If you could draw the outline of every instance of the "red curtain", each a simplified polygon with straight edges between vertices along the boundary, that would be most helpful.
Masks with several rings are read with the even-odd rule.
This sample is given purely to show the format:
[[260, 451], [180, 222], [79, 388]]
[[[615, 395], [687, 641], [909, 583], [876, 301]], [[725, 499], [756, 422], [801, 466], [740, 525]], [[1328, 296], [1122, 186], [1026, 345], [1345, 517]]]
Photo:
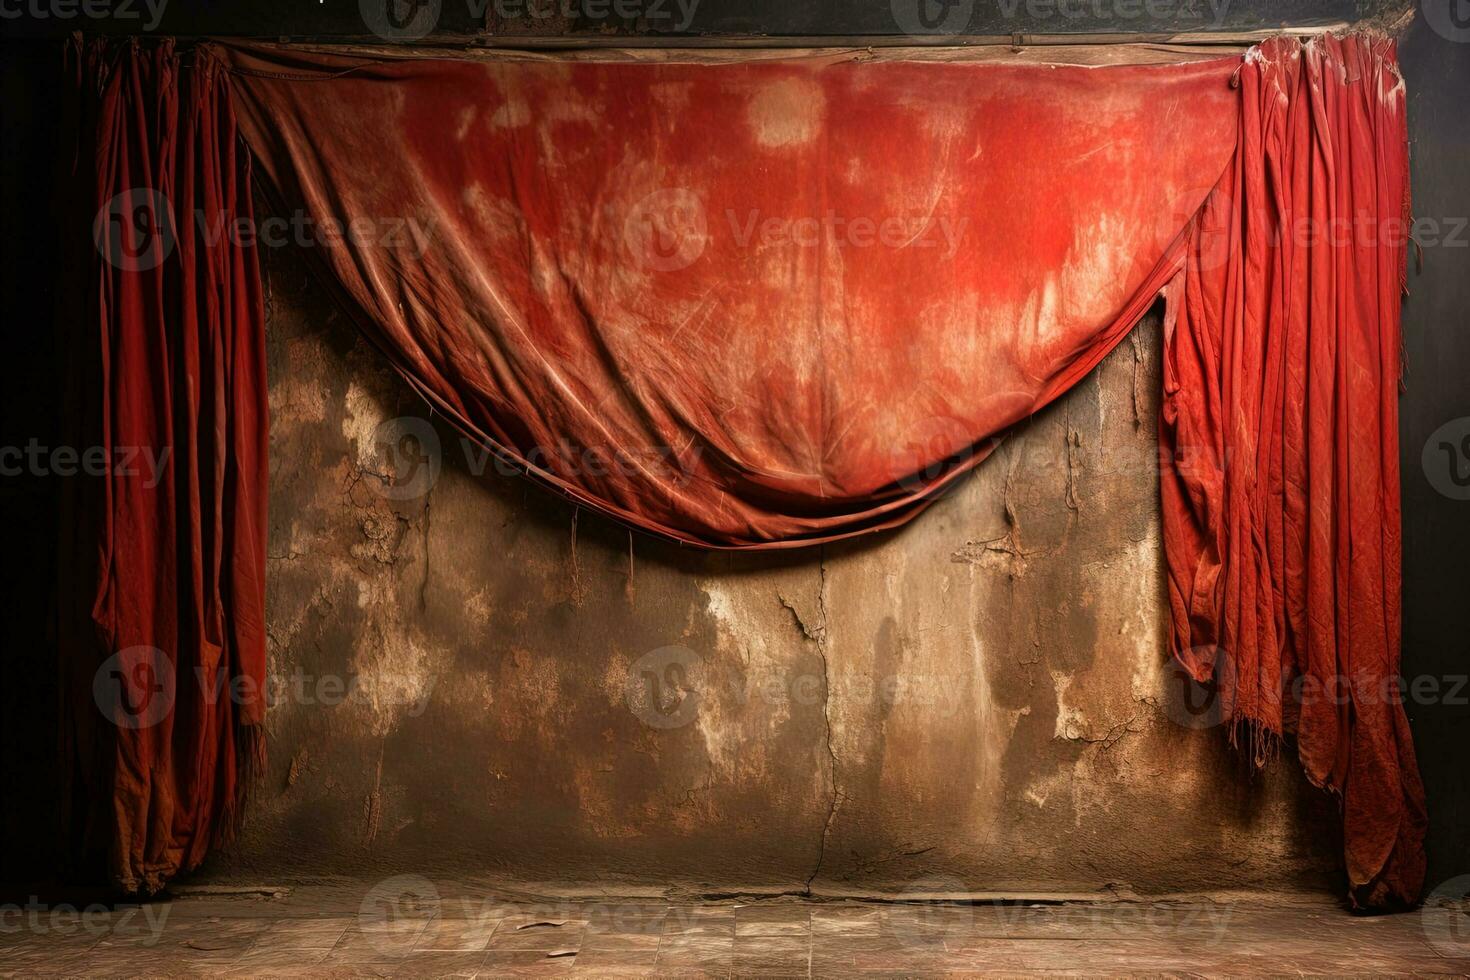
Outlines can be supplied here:
[[[1167, 302], [1166, 383], [1160, 436], [1175, 462], [1162, 477], [1174, 653], [1198, 679], [1214, 683], [1257, 760], [1292, 733], [1310, 778], [1343, 795], [1351, 894], [1366, 907], [1413, 904], [1422, 880], [1423, 801], [1402, 709], [1384, 692], [1398, 670], [1397, 340], [1407, 182], [1403, 90], [1390, 41], [1357, 37], [1266, 43], [1239, 59], [1131, 52], [1156, 64], [1117, 64], [1120, 49], [1071, 51], [1075, 66], [988, 55], [583, 56], [345, 57], [271, 45], [201, 46], [190, 99], [217, 112], [217, 129], [147, 128], [158, 107], [134, 101], [126, 131], [107, 131], [99, 161], [167, 145], [171, 162], [155, 176], [186, 194], [172, 164], [174, 139], [222, 165], [235, 146], [220, 77], [225, 71], [243, 139], [281, 197], [291, 235], [320, 258], [365, 332], [438, 411], [548, 487], [630, 525], [704, 548], [787, 548], [877, 531], [908, 521], [990, 452], [996, 438], [1079, 381], [1162, 295]], [[228, 243], [198, 283], [224, 281], [257, 358], [259, 310], [248, 243]], [[107, 329], [181, 321], [174, 305], [136, 316], [103, 291]], [[119, 294], [156, 302], [170, 276], [150, 271]], [[132, 69], [143, 90], [171, 92], [177, 81], [159, 67]], [[255, 370], [229, 416], [259, 437], [241, 398], [261, 396]], [[134, 827], [145, 800], [118, 795], [120, 824]], [[139, 394], [148, 425], [178, 411]], [[248, 214], [248, 195], [202, 207]], [[213, 355], [235, 366], [245, 354], [228, 345]], [[227, 628], [246, 603], [221, 605]]]
[[1126, 333], [1176, 271], [1185, 246], [1180, 233], [1234, 152], [1239, 96], [1228, 84], [1239, 58], [1107, 67], [876, 58], [848, 53], [714, 61], [365, 59], [257, 45], [213, 49], [230, 64], [242, 133], [307, 245], [349, 297], [360, 326], [437, 409], [550, 488], [633, 526], [704, 548], [787, 548], [886, 529], [912, 518], [993, 449], [995, 434], [1031, 415], [1086, 374]]
[[1343, 798], [1347, 870], [1354, 902], [1366, 907], [1415, 903], [1424, 877], [1425, 799], [1398, 682], [1401, 590], [1397, 396], [1400, 373], [1399, 315], [1409, 217], [1404, 89], [1390, 40], [1352, 35], [1305, 44], [1273, 39], [1249, 53], [1239, 73], [1241, 131], [1231, 165], [1191, 227], [1184, 266], [1168, 287], [1161, 439], [1177, 466], [1165, 468], [1162, 484], [1174, 654], [1198, 680], [1218, 680], [1237, 730], [1245, 729], [1258, 765], [1284, 732], [1294, 732], [1301, 765], [1311, 781]]
[[63, 649], [69, 683], [68, 742], [82, 784], [75, 817], [102, 834], [112, 878], [129, 891], [154, 892], [175, 874], [193, 868], [236, 823], [248, 774], [262, 759], [265, 657], [263, 593], [267, 439], [263, 306], [255, 253], [220, 230], [238, 219], [253, 219], [249, 158], [237, 136], [227, 85], [217, 60], [181, 57], [171, 44], [75, 44], [68, 51], [77, 93], [76, 206], [88, 219], [87, 276], [79, 283], [77, 368], [90, 387], [75, 403], [86, 447], [99, 463], [79, 492], [78, 530], [65, 547]]

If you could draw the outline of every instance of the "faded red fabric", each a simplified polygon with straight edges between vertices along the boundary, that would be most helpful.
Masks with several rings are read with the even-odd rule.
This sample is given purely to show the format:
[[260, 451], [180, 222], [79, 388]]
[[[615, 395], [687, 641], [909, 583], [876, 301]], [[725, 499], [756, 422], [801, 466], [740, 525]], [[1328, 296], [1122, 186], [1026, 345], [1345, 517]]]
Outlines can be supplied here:
[[1399, 688], [1401, 576], [1397, 398], [1400, 373], [1400, 305], [1409, 217], [1404, 89], [1390, 40], [1356, 36], [1302, 45], [1278, 38], [1249, 53], [1240, 72], [1241, 132], [1233, 159], [1211, 200], [1191, 224], [1185, 265], [1168, 287], [1161, 439], [1182, 464], [1164, 470], [1162, 485], [1174, 653], [1198, 680], [1219, 679], [1232, 720], [1248, 730], [1258, 765], [1283, 732], [1294, 732], [1302, 766], [1313, 783], [1342, 796], [1347, 871], [1355, 903], [1368, 908], [1416, 903], [1424, 877], [1425, 800]]
[[[1100, 68], [876, 60], [851, 53], [713, 64], [349, 58], [270, 47], [227, 48], [242, 131], [287, 209], [368, 229], [357, 244], [319, 232], [313, 248], [360, 312], [359, 323], [437, 410], [559, 492], [636, 527], [702, 547], [788, 548], [891, 527], [909, 519], [989, 453], [995, 436], [1076, 383], [1120, 340], [1175, 273], [1185, 244], [1179, 234], [1231, 158], [1240, 97], [1228, 84], [1239, 58], [1159, 66]], [[396, 223], [411, 220], [428, 238], [387, 240]]]
[[[265, 650], [263, 609], [267, 439], [263, 306], [255, 253], [218, 234], [222, 222], [252, 216], [249, 158], [238, 141], [227, 88], [216, 60], [181, 60], [172, 43], [105, 45], [99, 42], [69, 49], [79, 98], [78, 207], [92, 217], [86, 277], [78, 281], [82, 338], [76, 366], [95, 387], [78, 406], [90, 444], [104, 450], [105, 472], [85, 477], [83, 531], [68, 543], [67, 602], [85, 599], [87, 623], [65, 622], [62, 632], [74, 695], [66, 718], [78, 768], [93, 777], [75, 802], [88, 822], [108, 825], [107, 860], [114, 881], [128, 891], [153, 892], [176, 874], [194, 867], [237, 820], [245, 779], [263, 749]], [[91, 771], [98, 756], [113, 762], [102, 773]]]
[[[1401, 708], [1367, 692], [1397, 674], [1399, 602], [1395, 393], [1402, 245], [1295, 241], [1298, 217], [1362, 216], [1381, 230], [1407, 208], [1403, 97], [1389, 41], [1355, 37], [1317, 42], [1271, 41], [1246, 55], [1161, 65], [1067, 66], [853, 53], [732, 59], [347, 57], [273, 46], [203, 46], [198, 61], [227, 65], [242, 136], [364, 331], [439, 412], [549, 487], [627, 524], [702, 548], [790, 548], [882, 530], [906, 522], [989, 453], [997, 437], [1082, 379], [1161, 295], [1167, 302], [1166, 385], [1160, 436], [1175, 462], [1162, 477], [1174, 653], [1197, 678], [1217, 684], [1229, 719], [1263, 747], [1293, 731], [1310, 778], [1344, 795], [1349, 881], [1361, 905], [1412, 904], [1422, 883], [1423, 798]], [[1300, 675], [1324, 685], [1350, 677], [1351, 701], [1328, 704], [1291, 684]]]

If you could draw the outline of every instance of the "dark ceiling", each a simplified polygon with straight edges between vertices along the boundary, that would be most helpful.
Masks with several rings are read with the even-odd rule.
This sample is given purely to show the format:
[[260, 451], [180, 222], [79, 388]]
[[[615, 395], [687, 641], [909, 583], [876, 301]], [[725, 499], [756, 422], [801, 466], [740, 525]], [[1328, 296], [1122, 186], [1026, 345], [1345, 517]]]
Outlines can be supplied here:
[[468, 38], [584, 35], [693, 36], [746, 35], [773, 37], [828, 36], [913, 36], [1109, 33], [1160, 34], [1243, 31], [1359, 20], [1405, 0], [810, 0], [392, 0], [2, 0], [0, 28], [13, 36], [55, 36], [78, 30], [95, 33], [376, 39], [371, 25], [388, 25], [389, 34]]

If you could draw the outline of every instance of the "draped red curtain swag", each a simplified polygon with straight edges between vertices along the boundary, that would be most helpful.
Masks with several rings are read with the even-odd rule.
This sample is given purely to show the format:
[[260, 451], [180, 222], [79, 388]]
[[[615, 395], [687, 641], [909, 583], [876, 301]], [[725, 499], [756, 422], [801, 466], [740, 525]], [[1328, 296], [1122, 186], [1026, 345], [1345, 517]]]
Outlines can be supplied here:
[[[168, 166], [136, 172], [105, 165], [116, 153], [179, 146], [217, 162], [234, 159], [234, 126], [287, 209], [294, 235], [317, 253], [365, 332], [438, 411], [548, 487], [630, 525], [702, 548], [790, 548], [879, 531], [906, 522], [987, 455], [999, 436], [1082, 379], [1160, 296], [1166, 301], [1163, 506], [1174, 654], [1199, 681], [1213, 684], [1257, 762], [1291, 733], [1311, 780], [1342, 796], [1351, 896], [1365, 907], [1413, 904], [1422, 882], [1423, 799], [1404, 714], [1389, 688], [1398, 671], [1399, 571], [1396, 388], [1407, 191], [1403, 88], [1391, 40], [1358, 34], [1308, 42], [1277, 38], [1238, 56], [1143, 64], [1038, 64], [966, 55], [839, 53], [701, 59], [608, 53], [584, 57], [351, 57], [266, 45], [201, 45], [179, 99], [209, 108], [212, 129], [154, 128], [148, 99], [119, 103], [112, 127], [98, 126], [98, 206], [130, 187], [164, 191], [175, 211], [198, 193]], [[249, 243], [227, 237], [128, 281], [128, 288], [173, 299], [175, 276], [233, 298], [220, 322], [231, 339], [197, 359], [175, 344], [113, 376], [140, 389], [190, 363], [237, 381], [227, 415], [249, 445], [235, 507], [262, 507], [258, 295]], [[129, 834], [148, 821], [152, 800], [118, 795], [120, 881], [153, 881], [197, 861], [190, 833], [173, 837], [177, 861], [142, 874]], [[132, 49], [106, 72], [108, 86], [175, 93], [177, 59], [167, 47], [151, 55]], [[124, 307], [102, 296], [97, 312], [104, 339], [186, 321], [180, 306]], [[244, 169], [225, 200], [207, 190], [204, 205], [250, 214]], [[178, 509], [137, 523], [140, 537], [181, 533]], [[217, 607], [259, 629], [259, 575], [251, 599]], [[150, 424], [178, 414], [177, 401], [143, 401]], [[234, 441], [208, 443], [231, 466]], [[220, 740], [217, 717], [190, 723]]]

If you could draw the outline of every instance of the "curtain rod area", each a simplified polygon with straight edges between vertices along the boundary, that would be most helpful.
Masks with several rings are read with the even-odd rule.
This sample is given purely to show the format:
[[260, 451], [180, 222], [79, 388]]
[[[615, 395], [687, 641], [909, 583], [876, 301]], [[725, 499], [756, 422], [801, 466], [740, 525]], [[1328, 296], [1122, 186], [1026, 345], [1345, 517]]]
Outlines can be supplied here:
[[[1286, 35], [1308, 37], [1352, 29], [1347, 21], [1324, 24], [1241, 31], [1170, 33], [1035, 33], [940, 35], [746, 35], [660, 36], [638, 35], [553, 36], [429, 35], [415, 41], [388, 43], [375, 35], [257, 35], [235, 39], [297, 44], [389, 47], [407, 50], [429, 48], [439, 49], [529, 51], [544, 52], [613, 49], [648, 49], [691, 50], [909, 48], [1031, 47], [1117, 45], [1157, 45], [1238, 47], [1254, 44], [1274, 36]], [[221, 35], [178, 35], [180, 40], [221, 40]]]

